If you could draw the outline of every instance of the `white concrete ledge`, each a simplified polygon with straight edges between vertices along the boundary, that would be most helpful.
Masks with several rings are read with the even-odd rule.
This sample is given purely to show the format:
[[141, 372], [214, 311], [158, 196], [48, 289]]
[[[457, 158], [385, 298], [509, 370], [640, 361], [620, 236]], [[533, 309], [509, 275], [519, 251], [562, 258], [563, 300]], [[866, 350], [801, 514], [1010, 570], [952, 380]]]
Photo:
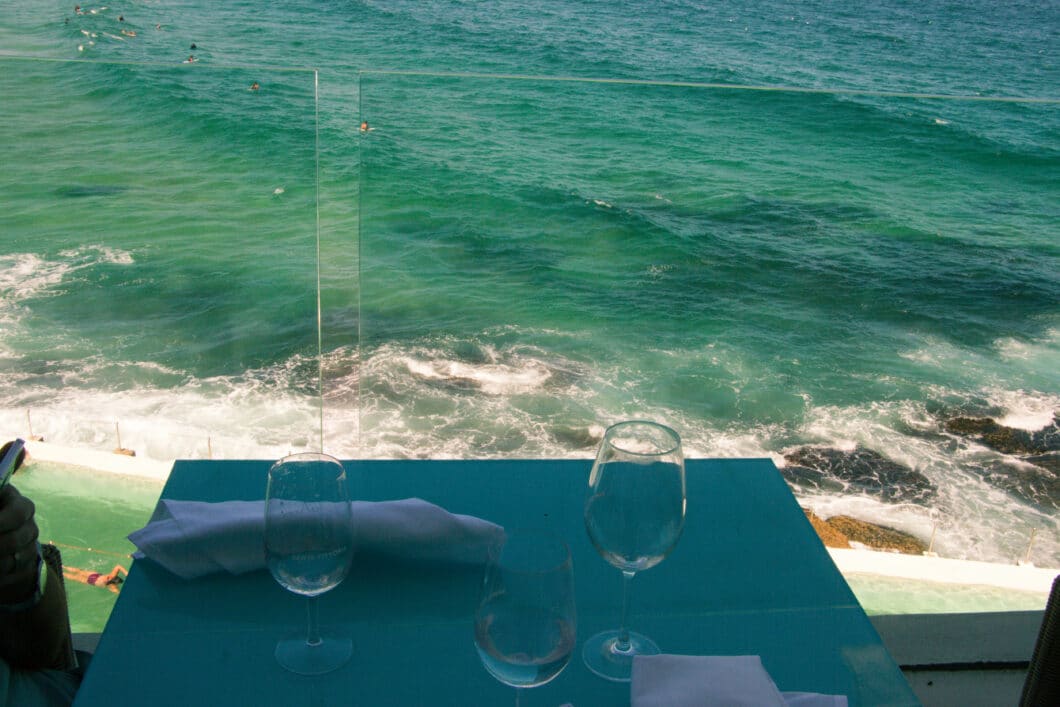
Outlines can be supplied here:
[[69, 447], [50, 443], [26, 440], [26, 449], [31, 459], [85, 467], [111, 473], [152, 478], [164, 481], [168, 478], [173, 465], [173, 460], [163, 461], [80, 447]]
[[1054, 579], [1060, 573], [1060, 569], [1040, 568], [1031, 565], [1003, 564], [857, 549], [844, 549], [828, 548], [829, 553], [842, 574], [859, 573], [951, 584], [988, 586], [1016, 590], [1049, 593]]

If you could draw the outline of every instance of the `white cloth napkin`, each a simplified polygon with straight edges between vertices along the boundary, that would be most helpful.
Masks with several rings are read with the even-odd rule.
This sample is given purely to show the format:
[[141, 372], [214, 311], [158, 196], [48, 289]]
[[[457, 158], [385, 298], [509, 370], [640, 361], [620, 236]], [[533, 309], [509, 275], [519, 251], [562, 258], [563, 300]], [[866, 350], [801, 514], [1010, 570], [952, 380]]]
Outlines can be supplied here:
[[[163, 499], [155, 517], [143, 528], [127, 536], [139, 550], [133, 556], [149, 558], [181, 577], [189, 579], [217, 572], [240, 574], [265, 567], [264, 542], [264, 501], [233, 501], [212, 503]], [[476, 517], [453, 514], [440, 507], [417, 498], [394, 501], [374, 502], [351, 502], [352, 531], [356, 550], [403, 558], [411, 561], [485, 562], [490, 548], [504, 535], [501, 527]]]
[[631, 685], [631, 707], [832, 707], [847, 707], [847, 697], [812, 693], [781, 693], [762, 664], [759, 656], [696, 656], [663, 654], [652, 656], [635, 656], [633, 662]]

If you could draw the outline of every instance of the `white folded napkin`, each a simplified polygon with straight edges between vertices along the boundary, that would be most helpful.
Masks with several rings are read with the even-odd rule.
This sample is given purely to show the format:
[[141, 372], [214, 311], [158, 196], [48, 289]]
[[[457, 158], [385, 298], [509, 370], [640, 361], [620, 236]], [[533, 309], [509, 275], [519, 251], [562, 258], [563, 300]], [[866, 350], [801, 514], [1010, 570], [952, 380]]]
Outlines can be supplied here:
[[762, 664], [759, 656], [695, 656], [662, 654], [653, 656], [635, 656], [633, 662], [631, 685], [631, 707], [789, 707], [847, 707], [847, 697], [812, 693], [781, 693]]
[[[127, 536], [139, 548], [134, 557], [147, 557], [186, 579], [218, 572], [240, 574], [265, 567], [264, 540], [264, 501], [232, 501], [217, 503], [163, 500], [155, 517], [143, 528]], [[356, 550], [388, 555], [414, 561], [485, 562], [490, 548], [504, 535], [501, 527], [479, 518], [451, 513], [440, 507], [417, 498], [394, 501], [374, 502], [351, 502], [352, 531]]]

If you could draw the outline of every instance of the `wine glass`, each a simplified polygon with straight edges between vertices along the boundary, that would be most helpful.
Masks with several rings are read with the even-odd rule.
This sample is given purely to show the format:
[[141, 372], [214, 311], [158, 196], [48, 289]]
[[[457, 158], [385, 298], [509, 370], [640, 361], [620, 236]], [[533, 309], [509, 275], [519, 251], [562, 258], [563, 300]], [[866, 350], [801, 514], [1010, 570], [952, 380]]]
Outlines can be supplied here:
[[498, 680], [516, 689], [515, 705], [518, 707], [522, 689], [540, 686], [554, 679], [568, 664], [576, 641], [576, 615], [571, 556], [567, 544], [547, 530], [520, 530], [507, 533], [502, 546], [494, 549], [486, 568], [481, 595], [474, 622], [474, 637], [479, 656], [488, 672]]
[[584, 516], [588, 535], [597, 551], [623, 574], [623, 601], [620, 628], [600, 633], [588, 639], [583, 649], [583, 658], [588, 668], [599, 676], [615, 681], [629, 681], [634, 655], [657, 655], [660, 649], [649, 637], [628, 630], [629, 587], [635, 573], [654, 566], [663, 560], [675, 546], [683, 530], [686, 507], [686, 490], [684, 460], [679, 435], [668, 427], [650, 421], [624, 421], [611, 426], [606, 431], [590, 473]]
[[296, 674], [317, 675], [333, 671], [347, 662], [352, 654], [352, 639], [323, 637], [319, 631], [317, 597], [337, 586], [345, 578], [350, 566], [354, 549], [351, 525], [351, 511], [345, 470], [339, 461], [325, 454], [299, 453], [281, 459], [269, 469], [265, 506], [265, 551], [268, 568], [277, 582], [287, 590], [307, 597], [307, 630], [305, 635], [279, 640], [275, 654], [280, 665]]

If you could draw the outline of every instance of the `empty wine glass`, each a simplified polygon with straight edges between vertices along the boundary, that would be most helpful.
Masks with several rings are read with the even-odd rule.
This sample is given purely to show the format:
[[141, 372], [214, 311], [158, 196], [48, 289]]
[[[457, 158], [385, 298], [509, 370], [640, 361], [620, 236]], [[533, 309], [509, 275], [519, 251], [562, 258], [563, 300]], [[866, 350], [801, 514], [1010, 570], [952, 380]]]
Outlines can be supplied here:
[[650, 568], [662, 561], [675, 546], [683, 530], [686, 507], [685, 470], [680, 438], [671, 428], [647, 421], [625, 421], [607, 428], [590, 473], [584, 516], [588, 535], [597, 551], [623, 574], [623, 599], [620, 629], [600, 633], [588, 639], [583, 649], [583, 658], [588, 668], [599, 676], [616, 681], [629, 681], [634, 656], [659, 654], [659, 648], [649, 637], [628, 630], [629, 586], [636, 572]]
[[265, 549], [268, 568], [276, 581], [287, 590], [307, 597], [307, 630], [305, 635], [279, 640], [275, 654], [278, 661], [285, 669], [304, 675], [318, 675], [333, 671], [347, 662], [352, 654], [352, 639], [323, 637], [319, 631], [317, 597], [340, 584], [349, 570], [354, 548], [350, 521], [351, 513], [346, 472], [339, 461], [325, 454], [302, 453], [284, 457], [269, 469], [265, 508]]
[[486, 669], [498, 680], [515, 688], [517, 707], [522, 689], [540, 686], [554, 679], [568, 664], [576, 641], [576, 615], [571, 554], [567, 546], [560, 538], [545, 530], [508, 532], [502, 546], [494, 550], [486, 569], [479, 604], [475, 614], [474, 637], [479, 655]]

